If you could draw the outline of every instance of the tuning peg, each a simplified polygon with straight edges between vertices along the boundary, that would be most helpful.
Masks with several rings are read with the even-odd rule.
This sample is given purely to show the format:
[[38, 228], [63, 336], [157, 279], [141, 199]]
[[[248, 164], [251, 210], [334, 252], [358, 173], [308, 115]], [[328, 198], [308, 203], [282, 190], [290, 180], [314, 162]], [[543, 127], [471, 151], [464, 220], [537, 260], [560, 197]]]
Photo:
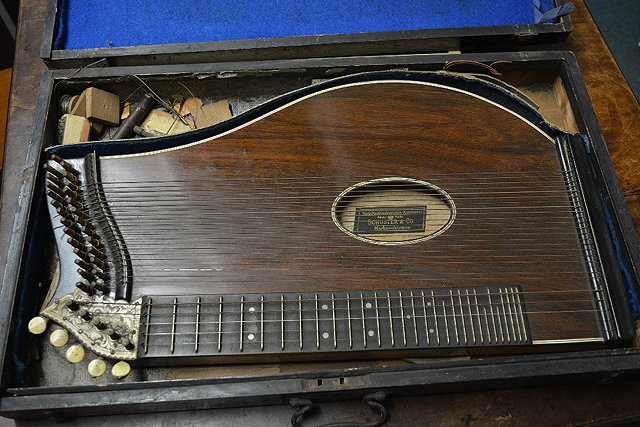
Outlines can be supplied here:
[[87, 252], [95, 256], [99, 259], [101, 260], [105, 260], [106, 259], [106, 255], [101, 251], [98, 249], [94, 247], [89, 247], [88, 249], [87, 247]]
[[96, 280], [97, 278], [96, 276], [80, 268], [76, 270], [82, 277], [90, 283]]
[[44, 318], [40, 316], [36, 316], [29, 321], [28, 326], [28, 330], [33, 334], [37, 334], [35, 335], [41, 334], [46, 331], [47, 325], [47, 320]]
[[54, 331], [53, 331], [50, 336], [50, 342], [53, 346], [57, 347], [61, 347], [67, 344], [68, 340], [69, 340], [69, 336], [67, 331], [63, 329], [58, 329]]
[[78, 310], [78, 315], [83, 319], [87, 321], [89, 321], [92, 319], [92, 315], [88, 310], [83, 308], [83, 309]]
[[102, 376], [106, 371], [106, 366], [107, 368], [106, 362], [102, 359], [95, 359], [90, 361], [87, 368], [90, 375], [95, 378], [96, 377]]
[[91, 324], [97, 328], [97, 329], [102, 330], [107, 328], [108, 324], [104, 322], [101, 319], [95, 318], [91, 321]]
[[104, 293], [108, 292], [109, 288], [104, 282], [102, 279], [99, 279], [91, 283], [91, 286], [97, 290]]
[[65, 202], [66, 202], [71, 205], [77, 209], [81, 210], [84, 208], [82, 204], [75, 198], [68, 195], [65, 195], [65, 199], [64, 197]]
[[85, 351], [82, 345], [76, 344], [69, 347], [66, 352], [66, 359], [71, 363], [77, 363], [83, 360], [83, 359], [85, 355]]
[[67, 244], [68, 243], [74, 247], [79, 249], [83, 249], [87, 247], [84, 244], [77, 240], [72, 238], [68, 238], [67, 240]]
[[58, 183], [50, 182], [54, 180], [46, 182], [45, 186], [50, 190], [47, 194], [53, 197], [50, 193], [54, 193], [55, 194], [61, 199], [62, 199], [67, 195], [65, 195], [63, 190], [58, 186], [60, 185], [55, 185]]
[[78, 281], [75, 286], [89, 295], [94, 295], [95, 293], [95, 289], [88, 284], [84, 282]]
[[49, 164], [45, 164], [44, 167], [45, 170], [56, 177], [61, 180], [64, 179], [64, 174]]
[[111, 372], [114, 377], [120, 379], [125, 377], [130, 373], [131, 369], [130, 365], [126, 362], [125, 361], [121, 361], [113, 365]]
[[51, 160], [52, 160], [59, 164], [65, 169], [70, 172], [76, 173], [77, 174], [78, 172], [72, 165], [59, 156], [55, 154], [51, 154]]
[[126, 349], [131, 351], [132, 350], [136, 347], [135, 346], [129, 339], [125, 338], [124, 337], [121, 341], [121, 343]]
[[108, 328], [106, 332], [113, 341], [118, 340], [121, 336], [119, 332], [114, 328]]

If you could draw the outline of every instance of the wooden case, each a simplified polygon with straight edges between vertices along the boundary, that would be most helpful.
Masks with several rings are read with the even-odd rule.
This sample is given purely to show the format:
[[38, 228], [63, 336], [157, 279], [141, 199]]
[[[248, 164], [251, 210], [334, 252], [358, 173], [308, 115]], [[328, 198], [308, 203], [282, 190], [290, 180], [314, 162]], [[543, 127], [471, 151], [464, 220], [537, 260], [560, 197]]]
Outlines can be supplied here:
[[627, 268], [632, 293], [636, 290], [640, 257], [638, 241], [609, 157], [573, 55], [568, 52], [530, 52], [525, 55], [518, 53], [498, 53], [407, 55], [258, 61], [100, 68], [50, 71], [43, 77], [34, 132], [21, 189], [20, 213], [13, 224], [0, 310], [4, 324], [12, 325], [3, 343], [2, 397], [0, 401], [0, 411], [4, 416], [24, 418], [126, 413], [284, 403], [294, 396], [317, 400], [344, 399], [382, 390], [393, 396], [422, 392], [483, 389], [560, 382], [572, 379], [595, 381], [617, 376], [633, 377], [640, 369], [640, 352], [629, 343], [619, 348], [536, 354], [491, 357], [437, 362], [388, 360], [382, 362], [304, 363], [281, 365], [251, 365], [239, 367], [212, 367], [194, 372], [187, 369], [156, 370], [115, 383], [100, 383], [85, 377], [68, 378], [68, 365], [50, 362], [30, 370], [31, 375], [18, 375], [25, 369], [16, 353], [37, 349], [45, 354], [56, 354], [50, 347], [35, 347], [26, 334], [26, 321], [35, 313], [37, 297], [26, 284], [45, 283], [51, 276], [49, 254], [54, 250], [40, 191], [43, 149], [54, 144], [57, 125], [57, 100], [64, 93], [79, 93], [89, 85], [112, 91], [126, 98], [138, 85], [137, 75], [163, 96], [179, 91], [180, 83], [210, 99], [229, 99], [233, 105], [251, 105], [328, 78], [368, 71], [396, 70], [441, 71], [448, 61], [475, 61], [487, 64], [505, 61], [499, 66], [504, 81], [516, 87], [540, 106], [540, 110], [553, 125], [584, 135], [582, 164], [593, 180], [592, 190], [609, 216], [606, 222], [596, 225], [617, 244], [610, 257]]

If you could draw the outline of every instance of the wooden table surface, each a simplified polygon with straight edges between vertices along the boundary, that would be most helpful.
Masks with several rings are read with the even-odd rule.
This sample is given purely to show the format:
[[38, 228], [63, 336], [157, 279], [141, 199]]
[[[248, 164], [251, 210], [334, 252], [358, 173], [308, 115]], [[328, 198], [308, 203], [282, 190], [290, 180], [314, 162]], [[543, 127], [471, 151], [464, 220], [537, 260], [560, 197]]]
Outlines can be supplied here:
[[[640, 419], [640, 408], [637, 398], [640, 393], [640, 383], [621, 382], [609, 384], [570, 385], [467, 393], [441, 394], [396, 398], [389, 400], [391, 419], [387, 425], [529, 425], [567, 424], [578, 425], [596, 423], [612, 424], [614, 420]], [[624, 192], [640, 188], [640, 154], [640, 106], [629, 88], [582, 0], [576, 0], [577, 11], [573, 13], [574, 31], [567, 41], [546, 48], [575, 52]], [[29, 144], [40, 75], [46, 68], [38, 56], [46, 2], [34, 0], [22, 0], [18, 32], [3, 171], [2, 204], [0, 214], [0, 247], [7, 248], [10, 227], [15, 214], [17, 197], [27, 145]], [[83, 425], [125, 424], [154, 425], [161, 423], [187, 425], [235, 425], [240, 421], [247, 425], [288, 425], [292, 410], [288, 406], [271, 406], [163, 414], [115, 416], [82, 420]], [[370, 414], [361, 402], [333, 402], [324, 404], [307, 425], [343, 420], [359, 421]], [[627, 198], [637, 231], [640, 231], [640, 196]], [[4, 253], [0, 257], [0, 274], [4, 271]]]

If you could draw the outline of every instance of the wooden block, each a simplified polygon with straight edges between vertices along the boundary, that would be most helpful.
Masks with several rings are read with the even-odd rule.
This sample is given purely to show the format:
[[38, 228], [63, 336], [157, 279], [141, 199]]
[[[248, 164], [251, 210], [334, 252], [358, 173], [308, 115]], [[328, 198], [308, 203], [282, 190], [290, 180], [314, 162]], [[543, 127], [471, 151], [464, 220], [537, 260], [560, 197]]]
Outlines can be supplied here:
[[63, 145], [85, 142], [89, 141], [89, 137], [91, 126], [89, 120], [83, 117], [69, 114], [64, 114], [60, 119], [58, 125], [58, 142]]
[[[163, 135], [171, 135], [186, 132], [192, 130], [192, 127], [186, 125], [173, 115], [163, 111], [157, 110], [152, 110], [140, 126], [140, 128], [151, 133], [157, 133]], [[187, 122], [193, 125], [188, 119]]]
[[120, 125], [120, 101], [119, 96], [93, 87], [84, 90], [73, 107], [71, 114], [85, 117], [93, 122], [114, 126]]
[[211, 126], [226, 120], [232, 117], [231, 108], [229, 103], [226, 99], [215, 103], [204, 105], [198, 108], [191, 110], [197, 128], [201, 128]]

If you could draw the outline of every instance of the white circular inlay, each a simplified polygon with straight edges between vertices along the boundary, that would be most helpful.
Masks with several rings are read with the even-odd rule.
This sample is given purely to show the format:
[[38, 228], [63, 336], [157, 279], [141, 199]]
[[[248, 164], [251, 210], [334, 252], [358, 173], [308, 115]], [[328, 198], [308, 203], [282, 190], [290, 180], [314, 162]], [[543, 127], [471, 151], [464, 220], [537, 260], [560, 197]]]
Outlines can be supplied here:
[[431, 307], [432, 305], [432, 303], [431, 302], [427, 302], [427, 306]]
[[429, 329], [429, 333], [434, 333], [434, 329]]
[[325, 332], [322, 334], [322, 336], [324, 339], [328, 339], [329, 337], [329, 333]]
[[250, 334], [246, 337], [250, 340], [253, 340], [255, 338], [254, 334]]
[[375, 335], [375, 334], [373, 330], [369, 330], [368, 333], [369, 336], [372, 337]]
[[372, 307], [371, 303], [366, 303], [365, 307], [368, 309], [372, 308]]
[[321, 308], [324, 310], [327, 310], [328, 309], [328, 305], [324, 304], [323, 304]]
[[406, 315], [406, 319], [411, 319], [411, 316], [410, 315]]
[[255, 310], [256, 309], [252, 306], [250, 307], [249, 307], [248, 311], [250, 312], [254, 312]]

